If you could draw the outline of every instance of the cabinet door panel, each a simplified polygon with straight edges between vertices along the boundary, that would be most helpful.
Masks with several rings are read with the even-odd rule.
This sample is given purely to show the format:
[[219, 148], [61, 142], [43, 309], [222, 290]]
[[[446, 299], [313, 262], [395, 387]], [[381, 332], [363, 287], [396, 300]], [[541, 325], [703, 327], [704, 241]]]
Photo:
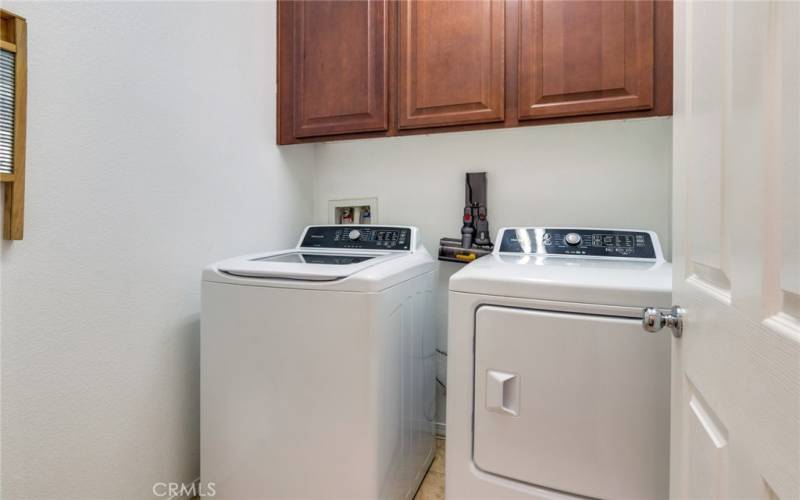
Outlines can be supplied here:
[[520, 4], [520, 28], [518, 98], [519, 119], [562, 116], [648, 109], [653, 107], [654, 42], [653, 0], [607, 0], [603, 1], [549, 0], [522, 0]]
[[386, 76], [387, 71], [386, 0], [316, 0], [292, 2], [293, 15], [292, 26], [293, 53], [292, 66], [294, 85], [294, 133], [296, 137], [305, 137], [367, 131], [384, 130], [388, 129]]
[[504, 54], [505, 2], [498, 0], [417, 0], [400, 2], [399, 17], [398, 128], [406, 128], [500, 121], [504, 118]]

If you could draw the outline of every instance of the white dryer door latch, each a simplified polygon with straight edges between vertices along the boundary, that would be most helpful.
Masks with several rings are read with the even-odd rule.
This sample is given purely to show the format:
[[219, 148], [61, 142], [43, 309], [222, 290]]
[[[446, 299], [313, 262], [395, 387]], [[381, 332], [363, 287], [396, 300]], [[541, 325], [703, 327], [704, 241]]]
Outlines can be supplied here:
[[500, 371], [492, 370], [487, 370], [486, 383], [486, 408], [490, 411], [517, 416], [519, 413], [519, 384], [517, 375]]

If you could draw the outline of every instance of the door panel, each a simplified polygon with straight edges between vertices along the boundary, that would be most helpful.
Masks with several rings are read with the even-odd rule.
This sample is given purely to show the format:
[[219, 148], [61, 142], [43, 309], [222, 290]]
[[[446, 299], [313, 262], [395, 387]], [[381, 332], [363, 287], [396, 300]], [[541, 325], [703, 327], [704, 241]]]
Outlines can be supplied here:
[[586, 1], [546, 0], [520, 0], [520, 30], [518, 80], [518, 112], [521, 119], [648, 109], [653, 106], [654, 36], [655, 26], [652, 0], [637, 1], [631, 0]]
[[[686, 404], [690, 410], [687, 435], [688, 439], [687, 443], [690, 448], [690, 461], [687, 468], [689, 472], [689, 490], [695, 493], [698, 498], [728, 498], [727, 484], [728, 468], [727, 463], [729, 450], [727, 431], [693, 386], [689, 384], [689, 399]], [[712, 474], [705, 474], [710, 470], [715, 472]]]
[[668, 494], [669, 392], [669, 336], [664, 332], [653, 335], [644, 332], [638, 319], [559, 313], [490, 306], [478, 308], [475, 329], [474, 463], [484, 471], [533, 485], [599, 498], [664, 499]]
[[673, 122], [674, 210], [674, 301], [687, 309], [687, 322], [683, 337], [673, 343], [672, 375], [671, 494], [674, 498], [800, 498], [800, 323], [798, 267], [800, 260], [800, 160], [798, 120], [800, 113], [800, 83], [798, 79], [800, 4], [793, 2], [696, 2], [676, 2], [675, 15], [675, 113]]
[[499, 121], [504, 118], [504, 50], [505, 2], [494, 0], [419, 0], [400, 2], [399, 17], [398, 126], [402, 128]]
[[292, 62], [294, 86], [294, 133], [296, 137], [328, 135], [352, 132], [384, 130], [388, 128], [386, 75], [387, 71], [386, 0], [316, 0], [291, 2], [294, 52]]
[[780, 69], [780, 80], [776, 82], [779, 86], [775, 94], [780, 100], [774, 104], [778, 110], [780, 127], [779, 134], [776, 138], [779, 142], [779, 156], [777, 164], [777, 174], [780, 178], [781, 190], [776, 197], [770, 197], [772, 201], [780, 200], [780, 205], [774, 208], [780, 213], [776, 230], [785, 239], [780, 256], [780, 278], [779, 282], [780, 294], [780, 312], [795, 321], [800, 321], [800, 215], [800, 168], [798, 164], [800, 160], [800, 92], [800, 37], [797, 30], [797, 23], [800, 17], [798, 4], [780, 6], [781, 13], [776, 28], [779, 32], [776, 64]]
[[[694, 275], [709, 285], [717, 288], [722, 296], [729, 297], [730, 282], [727, 273], [728, 262], [723, 262], [727, 254], [722, 247], [724, 239], [723, 226], [725, 207], [722, 200], [723, 184], [726, 179], [726, 164], [723, 160], [722, 141], [722, 114], [729, 108], [726, 87], [725, 61], [729, 58], [723, 47], [725, 28], [723, 19], [718, 18], [713, 2], [706, 2], [695, 6], [698, 22], [688, 27], [694, 31], [692, 38], [694, 56], [691, 63], [692, 93], [689, 97], [693, 113], [693, 134], [702, 134], [705, 140], [691, 143], [693, 163], [688, 173], [692, 178], [688, 184], [690, 209], [694, 219], [690, 229], [692, 233], [690, 252], [690, 260]], [[704, 48], [696, 45], [709, 44]]]

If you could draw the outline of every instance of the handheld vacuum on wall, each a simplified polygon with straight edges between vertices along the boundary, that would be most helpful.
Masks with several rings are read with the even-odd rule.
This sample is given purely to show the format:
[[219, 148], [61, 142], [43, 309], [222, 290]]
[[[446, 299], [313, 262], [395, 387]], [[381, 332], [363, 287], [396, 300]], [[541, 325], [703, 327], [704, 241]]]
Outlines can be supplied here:
[[470, 262], [484, 255], [491, 253], [493, 246], [490, 235], [489, 223], [487, 217], [486, 186], [486, 173], [482, 172], [466, 173], [466, 182], [465, 205], [462, 218], [461, 239], [453, 238], [440, 238], [439, 260], [466, 263]]

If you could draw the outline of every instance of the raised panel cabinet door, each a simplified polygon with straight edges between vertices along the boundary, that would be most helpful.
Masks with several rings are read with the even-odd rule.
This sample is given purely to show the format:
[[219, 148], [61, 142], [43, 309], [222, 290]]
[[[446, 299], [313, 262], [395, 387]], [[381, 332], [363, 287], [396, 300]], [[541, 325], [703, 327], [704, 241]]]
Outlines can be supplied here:
[[520, 7], [518, 78], [518, 111], [520, 119], [552, 117], [650, 109], [653, 105], [654, 59], [654, 0], [521, 0]]
[[505, 2], [501, 0], [415, 0], [399, 2], [398, 128], [410, 128], [499, 121], [504, 119], [504, 60]]
[[293, 130], [296, 137], [320, 136], [345, 133], [386, 130], [388, 126], [387, 87], [387, 71], [386, 0], [316, 0], [312, 1], [291, 1], [292, 23]]

